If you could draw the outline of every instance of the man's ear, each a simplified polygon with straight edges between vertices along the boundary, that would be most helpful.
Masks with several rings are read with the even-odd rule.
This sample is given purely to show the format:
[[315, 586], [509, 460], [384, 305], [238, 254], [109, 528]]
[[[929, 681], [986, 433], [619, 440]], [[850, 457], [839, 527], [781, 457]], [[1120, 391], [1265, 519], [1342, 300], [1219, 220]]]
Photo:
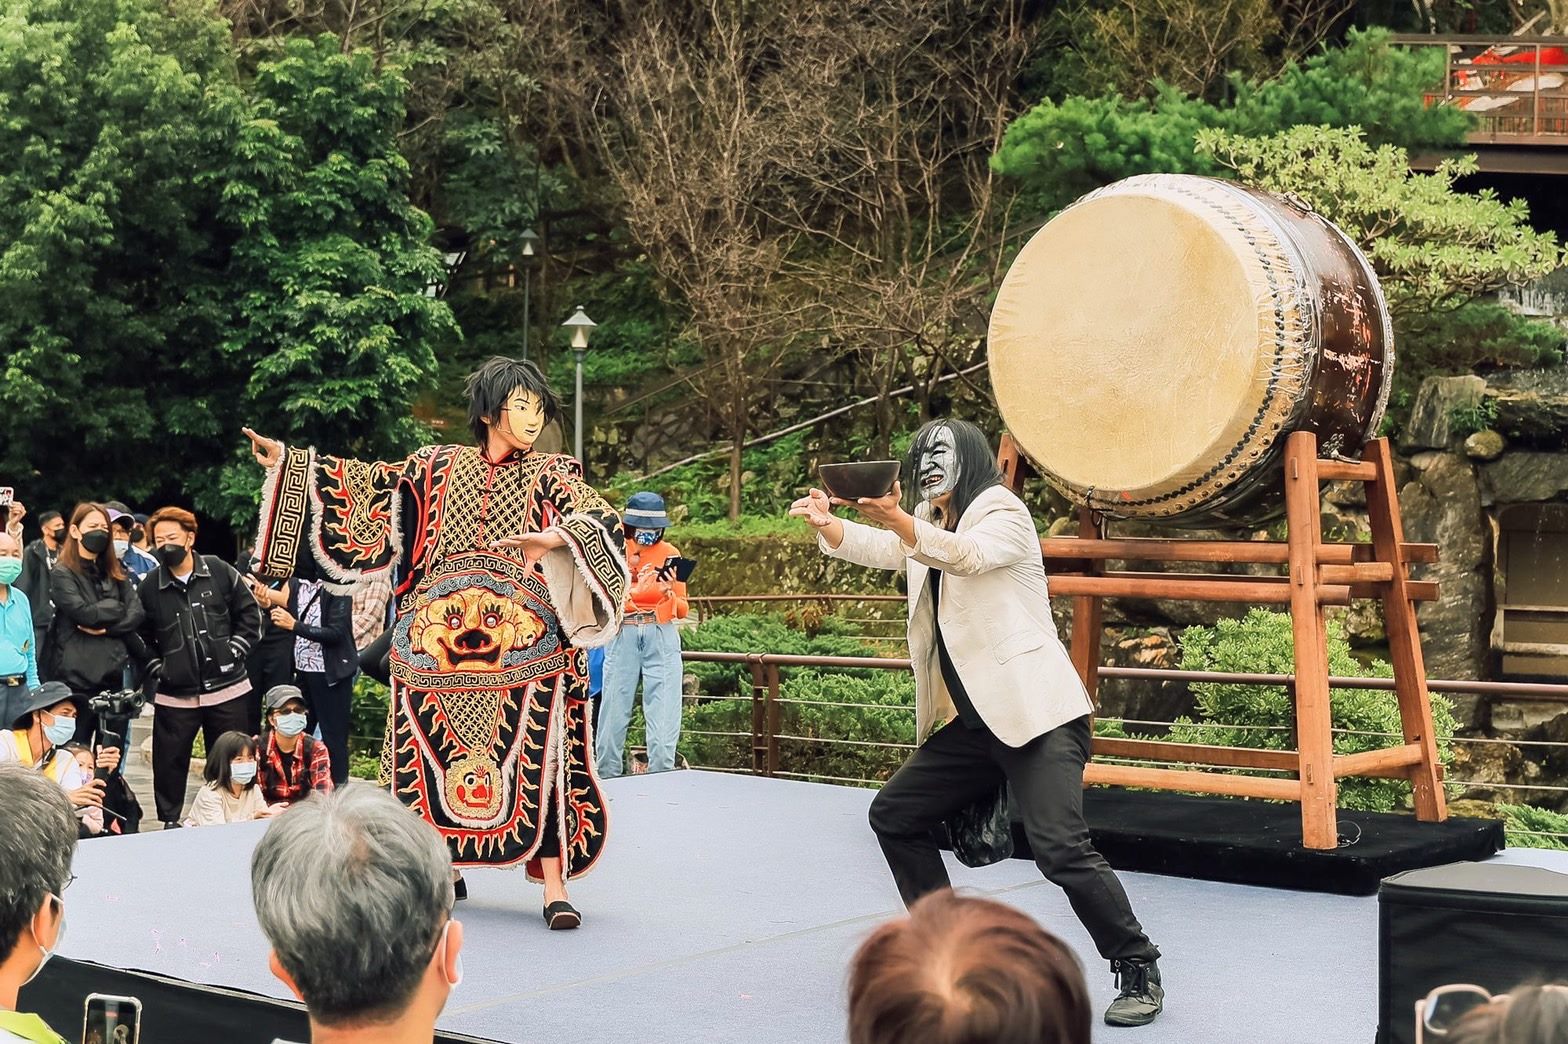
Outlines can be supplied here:
[[59, 930], [63, 917], [63, 905], [52, 896], [46, 896], [43, 902], [33, 916], [30, 927], [34, 939], [41, 948], [45, 946], [44, 940], [49, 939], [47, 948], [52, 950], [59, 945]]
[[269, 951], [269, 968], [273, 975], [287, 987], [294, 996], [302, 1002], [304, 1001], [302, 993], [293, 979], [281, 964], [275, 951]]
[[462, 970], [460, 960], [460, 953], [463, 941], [463, 927], [460, 921], [450, 920], [445, 930], [445, 943], [439, 956], [441, 973], [445, 981], [452, 986], [458, 985], [462, 978]]

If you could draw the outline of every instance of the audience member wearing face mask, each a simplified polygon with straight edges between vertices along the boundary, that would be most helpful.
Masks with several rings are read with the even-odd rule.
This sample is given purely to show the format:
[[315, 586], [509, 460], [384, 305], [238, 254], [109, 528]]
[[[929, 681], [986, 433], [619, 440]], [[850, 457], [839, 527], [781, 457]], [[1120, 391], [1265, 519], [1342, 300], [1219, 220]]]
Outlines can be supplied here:
[[320, 1044], [426, 1044], [433, 1039], [435, 1023], [452, 992], [462, 982], [462, 924], [452, 918], [454, 899], [450, 858], [441, 835], [386, 792], [361, 781], [293, 806], [269, 825], [252, 858], [252, 884], [257, 920], [272, 949], [270, 969], [308, 1008], [312, 1040]]
[[219, 558], [195, 552], [198, 521], [190, 511], [170, 506], [153, 513], [149, 521], [159, 565], [137, 589], [147, 617], [145, 637], [152, 654], [146, 669], [155, 683], [152, 752], [156, 813], [165, 826], [178, 825], [185, 798], [189, 762], [198, 728], [210, 751], [220, 735], [231, 730], [253, 735], [247, 657], [260, 635], [261, 609], [233, 567]]
[[113, 550], [108, 509], [99, 504], [79, 504], [70, 515], [67, 540], [51, 573], [51, 594], [56, 610], [47, 645], [46, 677], [66, 683], [83, 704], [76, 739], [89, 742], [97, 723], [84, 701], [104, 691], [122, 687], [126, 664], [145, 655], [138, 633], [146, 616], [129, 576]]
[[31, 606], [35, 639], [35, 650], [39, 660], [41, 671], [45, 670], [44, 643], [55, 612], [50, 591], [50, 573], [66, 540], [66, 522], [59, 512], [51, 510], [40, 516], [41, 536], [26, 544], [23, 552], [21, 573], [15, 586], [26, 594]]
[[190, 814], [183, 825], [190, 827], [208, 826], [266, 818], [275, 812], [267, 803], [257, 782], [258, 770], [257, 745], [254, 739], [242, 732], [231, 731], [223, 734], [210, 749], [204, 771], [205, 783], [193, 801]]
[[138, 528], [134, 517], [123, 503], [111, 501], [105, 504], [109, 512], [111, 531], [111, 543], [116, 556], [122, 563], [134, 583], [138, 584], [158, 565], [154, 557], [135, 545], [132, 533]]
[[681, 554], [665, 537], [670, 524], [663, 497], [651, 491], [640, 491], [629, 496], [623, 515], [626, 556], [630, 578], [621, 629], [605, 650], [602, 687], [595, 740], [595, 761], [601, 778], [619, 776], [625, 769], [623, 748], [638, 688], [641, 682], [649, 773], [674, 769], [681, 724], [682, 656], [677, 622], [689, 614], [686, 584], [674, 575], [671, 561]]
[[63, 791], [78, 814], [84, 837], [102, 832], [105, 783], [94, 778], [94, 766], [111, 770], [119, 764], [120, 752], [114, 747], [102, 748], [95, 757], [89, 753], [87, 764], [83, 765], [68, 748], [77, 730], [78, 705], [64, 683], [48, 682], [33, 691], [23, 700], [8, 700], [3, 710], [5, 729], [0, 732], [0, 764], [17, 764], [37, 772], [57, 785]]
[[293, 685], [279, 685], [266, 692], [267, 726], [258, 743], [259, 778], [262, 794], [269, 806], [284, 808], [314, 793], [326, 793], [333, 790], [330, 756], [324, 743], [307, 734], [307, 704], [300, 688]]
[[8, 533], [0, 533], [0, 705], [11, 699], [22, 699], [40, 684], [32, 610], [27, 594], [15, 586], [22, 570], [22, 549]]
[[25, 1041], [34, 1044], [65, 1044], [64, 1038], [52, 1030], [39, 1016], [16, 1011], [20, 989], [38, 975], [60, 945], [65, 929], [63, 894], [72, 878], [71, 865], [77, 842], [77, 822], [70, 805], [57, 787], [37, 771], [13, 764], [0, 764], [0, 836], [6, 839], [5, 858], [0, 859], [0, 1044]]
[[286, 591], [259, 595], [269, 599], [271, 624], [294, 636], [294, 674], [308, 701], [323, 741], [329, 751], [334, 782], [340, 784], [348, 779], [348, 741], [352, 723], [351, 716], [353, 683], [359, 669], [359, 653], [354, 643], [351, 596], [332, 589], [313, 561], [306, 560], [287, 585]]

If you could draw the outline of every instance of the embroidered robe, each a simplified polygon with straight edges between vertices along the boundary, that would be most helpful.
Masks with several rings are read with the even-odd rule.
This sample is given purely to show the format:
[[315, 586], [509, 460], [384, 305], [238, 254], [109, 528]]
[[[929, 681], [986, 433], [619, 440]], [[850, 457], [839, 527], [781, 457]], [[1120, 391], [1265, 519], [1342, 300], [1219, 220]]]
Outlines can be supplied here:
[[[492, 464], [473, 446], [426, 447], [400, 462], [365, 462], [289, 447], [266, 478], [256, 550], [264, 576], [291, 573], [300, 555], [311, 554], [330, 580], [342, 584], [396, 568], [395, 613], [390, 652], [391, 697], [381, 769], [382, 783], [444, 836], [457, 867], [526, 865], [530, 876], [538, 878], [537, 850], [553, 820], [566, 877], [582, 876], [598, 860], [608, 827], [607, 811], [593, 767], [586, 649], [607, 644], [619, 626], [628, 581], [621, 524], [613, 509], [582, 478], [580, 465], [568, 456], [528, 452]], [[490, 549], [504, 536], [549, 530], [566, 540], [529, 571], [520, 551]]]

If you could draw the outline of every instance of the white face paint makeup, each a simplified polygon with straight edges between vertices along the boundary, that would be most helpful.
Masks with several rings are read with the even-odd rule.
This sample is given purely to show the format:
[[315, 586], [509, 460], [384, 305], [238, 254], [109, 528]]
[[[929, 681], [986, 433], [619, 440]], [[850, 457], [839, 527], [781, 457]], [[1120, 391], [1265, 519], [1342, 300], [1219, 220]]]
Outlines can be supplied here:
[[959, 466], [955, 442], [950, 428], [942, 427], [935, 432], [934, 436], [922, 454], [917, 470], [919, 496], [924, 500], [931, 501], [953, 490], [959, 477]]

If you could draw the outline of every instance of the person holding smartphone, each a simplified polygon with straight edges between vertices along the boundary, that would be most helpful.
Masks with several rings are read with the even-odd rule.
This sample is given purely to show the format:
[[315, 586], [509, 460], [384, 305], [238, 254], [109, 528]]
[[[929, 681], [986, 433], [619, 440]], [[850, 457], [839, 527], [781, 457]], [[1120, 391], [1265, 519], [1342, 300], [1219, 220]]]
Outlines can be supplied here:
[[605, 778], [621, 775], [624, 769], [623, 750], [639, 680], [642, 684], [649, 773], [674, 769], [681, 724], [682, 657], [677, 621], [688, 616], [689, 608], [685, 583], [676, 577], [674, 562], [681, 554], [664, 536], [670, 524], [664, 499], [657, 493], [642, 490], [629, 496], [623, 516], [626, 556], [631, 582], [627, 592], [622, 629], [606, 649], [595, 753], [598, 774]]

